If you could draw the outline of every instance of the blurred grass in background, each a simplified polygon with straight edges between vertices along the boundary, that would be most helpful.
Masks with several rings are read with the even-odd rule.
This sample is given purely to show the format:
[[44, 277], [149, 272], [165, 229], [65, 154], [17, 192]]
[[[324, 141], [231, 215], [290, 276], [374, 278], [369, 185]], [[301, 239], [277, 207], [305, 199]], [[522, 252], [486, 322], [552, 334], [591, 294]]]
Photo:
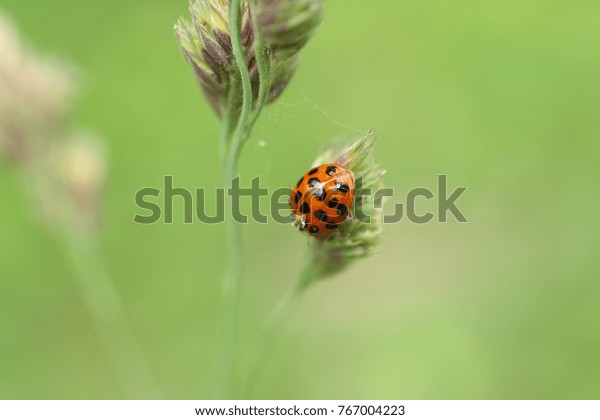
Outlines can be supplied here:
[[[376, 155], [388, 172], [385, 183], [396, 190], [395, 202], [404, 202], [406, 193], [415, 186], [436, 189], [436, 174], [448, 174], [449, 188], [469, 186], [458, 204], [470, 223], [414, 225], [406, 220], [388, 227], [381, 253], [313, 289], [291, 319], [253, 396], [274, 399], [327, 398], [345, 399], [550, 398], [597, 398], [600, 394], [600, 224], [597, 220], [600, 185], [600, 3], [589, 1], [375, 1], [328, 0], [325, 25], [304, 52], [300, 71], [278, 104], [268, 107], [242, 156], [242, 183], [259, 174], [266, 187], [290, 186], [309, 167], [317, 152], [333, 139], [351, 140], [373, 125], [379, 136]], [[3, 0], [2, 7], [39, 51], [72, 60], [81, 67], [85, 89], [76, 106], [76, 122], [95, 128], [108, 140], [110, 162], [106, 209], [107, 230], [102, 247], [147, 354], [163, 386], [166, 398], [190, 399], [211, 397], [218, 283], [224, 268], [224, 225], [183, 224], [181, 213], [175, 224], [134, 225], [134, 192], [143, 187], [161, 187], [163, 175], [173, 175], [176, 186], [211, 189], [220, 185], [218, 162], [218, 125], [180, 53], [170, 28], [187, 7], [186, 1], [88, 1], [50, 0], [33, 4], [19, 0]], [[123, 398], [57, 244], [38, 226], [14, 172], [3, 166], [0, 170], [0, 398]], [[251, 224], [243, 229], [247, 254], [243, 292], [240, 356], [242, 364], [268, 310], [293, 283], [305, 251], [306, 239], [287, 226]], [[420, 211], [434, 210], [434, 204], [421, 203]]]

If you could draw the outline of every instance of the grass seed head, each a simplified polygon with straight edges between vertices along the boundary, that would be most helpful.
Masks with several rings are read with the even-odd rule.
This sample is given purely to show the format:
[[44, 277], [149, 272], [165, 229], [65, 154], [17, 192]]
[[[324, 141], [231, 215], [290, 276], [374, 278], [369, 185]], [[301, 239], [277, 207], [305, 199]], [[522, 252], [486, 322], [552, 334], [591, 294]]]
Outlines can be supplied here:
[[333, 147], [323, 152], [315, 162], [315, 166], [327, 162], [333, 162], [351, 171], [355, 177], [355, 200], [351, 210], [352, 217], [340, 226], [337, 232], [324, 239], [315, 239], [309, 246], [313, 247], [315, 264], [323, 277], [339, 272], [355, 260], [373, 255], [377, 251], [383, 231], [383, 207], [374, 201], [374, 193], [383, 186], [382, 176], [386, 173], [376, 164], [373, 154], [375, 139], [373, 132], [369, 131], [365, 136], [343, 149]]
[[[321, 23], [323, 0], [243, 0], [241, 4], [241, 36], [252, 87], [254, 106], [258, 100], [260, 87], [260, 77], [255, 52], [257, 37], [264, 52], [268, 74], [262, 81], [268, 83], [265, 103], [271, 103], [279, 97], [291, 80], [298, 66], [298, 53], [311, 37]], [[174, 31], [185, 58], [192, 68], [204, 94], [218, 116], [223, 117], [228, 111], [228, 107], [238, 107], [241, 102], [242, 92], [238, 72], [232, 50], [231, 33], [229, 22], [229, 0], [195, 0], [189, 7], [191, 20], [180, 18], [174, 27]]]

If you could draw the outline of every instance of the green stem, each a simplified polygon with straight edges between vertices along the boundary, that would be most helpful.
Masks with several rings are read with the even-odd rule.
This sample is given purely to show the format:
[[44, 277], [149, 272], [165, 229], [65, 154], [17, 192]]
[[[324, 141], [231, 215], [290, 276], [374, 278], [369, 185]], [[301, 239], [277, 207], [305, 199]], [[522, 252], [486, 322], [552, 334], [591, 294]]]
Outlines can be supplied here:
[[[259, 73], [259, 90], [256, 108], [253, 118], [252, 125], [254, 125], [258, 119], [265, 104], [272, 82], [272, 75], [269, 58], [266, 49], [265, 45], [264, 45], [259, 31], [257, 30], [255, 33], [254, 50], [255, 48], [255, 56]], [[253, 27], [258, 28], [257, 23]]]
[[250, 126], [248, 122], [252, 107], [252, 90], [251, 81], [245, 56], [244, 48], [241, 37], [241, 25], [240, 16], [241, 0], [230, 0], [229, 14], [231, 37], [232, 47], [235, 60], [239, 71], [242, 84], [243, 101], [240, 116], [230, 145], [228, 161], [231, 174], [235, 176], [237, 166], [237, 162], [245, 139]]
[[[226, 101], [227, 106], [223, 113], [221, 127], [220, 150], [221, 163], [223, 172], [225, 171], [227, 156], [228, 158], [228, 150], [233, 130], [236, 128], [231, 126], [237, 121], [237, 115], [234, 115], [233, 105], [238, 89], [238, 79], [230, 76], [229, 91]], [[225, 187], [228, 182], [228, 180], [225, 180]], [[224, 172], [222, 176], [225, 176]]]
[[[149, 398], [160, 398], [161, 394], [159, 385], [151, 370], [131, 325], [113, 279], [107, 269], [104, 261], [99, 254], [95, 241], [82, 226], [73, 222], [78, 220], [78, 214], [69, 202], [65, 202], [61, 219], [52, 221], [47, 226], [61, 247], [73, 273], [85, 307], [103, 346], [118, 382], [128, 398], [132, 399]], [[43, 169], [43, 163], [36, 159], [24, 173], [24, 185], [30, 188], [30, 196], [36, 208], [42, 203], [52, 203], [56, 198], [54, 186]]]
[[127, 318], [126, 311], [113, 282], [92, 240], [71, 234], [57, 233], [58, 237], [61, 241], [67, 257], [73, 271], [84, 302], [95, 328], [98, 333], [119, 381], [128, 398], [160, 398], [160, 393], [158, 385], [145, 359], [144, 355]]
[[[221, 323], [218, 355], [219, 359], [218, 368], [217, 395], [221, 398], [227, 399], [232, 398], [236, 340], [236, 319], [241, 269], [242, 252], [240, 226], [233, 218], [231, 201], [227, 200], [226, 215], [227, 235], [229, 247], [229, 261], [227, 271], [222, 281], [221, 296]], [[252, 96], [251, 83], [241, 37], [241, 23], [240, 18], [241, 0], [230, 0], [229, 7], [229, 19], [233, 52], [242, 83], [243, 101], [238, 121], [229, 145], [224, 163], [224, 179], [226, 186], [230, 186], [232, 181], [237, 174], [239, 156], [249, 129], [248, 120], [251, 112], [252, 102]]]
[[300, 275], [294, 287], [281, 299], [264, 324], [261, 331], [258, 341], [258, 348], [252, 361], [248, 378], [247, 387], [248, 399], [252, 393], [259, 374], [262, 370], [270, 352], [273, 348], [277, 338], [282, 330], [288, 318], [305, 292], [310, 286], [319, 276], [318, 270], [315, 269], [315, 265], [313, 259], [309, 258]]

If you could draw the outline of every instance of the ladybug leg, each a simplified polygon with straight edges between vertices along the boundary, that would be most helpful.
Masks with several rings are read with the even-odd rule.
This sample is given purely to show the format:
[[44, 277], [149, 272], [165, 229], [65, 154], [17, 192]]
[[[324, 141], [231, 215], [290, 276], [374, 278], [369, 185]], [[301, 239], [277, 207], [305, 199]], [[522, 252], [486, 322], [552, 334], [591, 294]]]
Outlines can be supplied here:
[[294, 226], [296, 226], [300, 231], [304, 231], [307, 225], [307, 224], [306, 220], [304, 216], [296, 216], [296, 218], [294, 222]]

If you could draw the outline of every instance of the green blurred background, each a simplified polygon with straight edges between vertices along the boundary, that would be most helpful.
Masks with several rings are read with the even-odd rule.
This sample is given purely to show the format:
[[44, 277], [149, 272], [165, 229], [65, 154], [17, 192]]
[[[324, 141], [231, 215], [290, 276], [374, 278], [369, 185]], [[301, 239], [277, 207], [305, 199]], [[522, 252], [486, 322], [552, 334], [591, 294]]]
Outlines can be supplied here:
[[[327, 0], [326, 22], [302, 55], [301, 69], [279, 103], [267, 108], [242, 156], [241, 172], [246, 182], [258, 174], [267, 188], [289, 186], [309, 167], [316, 154], [332, 140], [351, 140], [372, 126], [378, 134], [376, 157], [388, 171], [385, 184], [396, 189], [396, 202], [403, 202], [411, 187], [436, 188], [436, 174], [448, 174], [449, 188], [469, 186], [458, 204], [470, 223], [414, 225], [406, 220], [387, 227], [380, 254], [311, 289], [294, 313], [261, 376], [254, 397], [276, 399], [600, 398], [600, 224], [597, 219], [600, 202], [600, 2], [539, 0], [479, 1]], [[109, 158], [105, 233], [101, 247], [145, 352], [163, 388], [163, 398], [211, 398], [219, 281], [225, 267], [224, 225], [183, 224], [181, 213], [174, 224], [136, 225], [134, 193], [142, 187], [161, 187], [163, 175], [173, 175], [177, 187], [219, 187], [218, 122], [202, 97], [172, 35], [173, 22], [186, 11], [187, 1], [162, 0], [42, 1], [2, 0], [2, 6], [37, 50], [71, 60], [82, 69], [84, 89], [75, 106], [75, 122], [100, 132], [108, 142]], [[14, 171], [0, 167], [0, 398], [124, 398], [62, 252], [38, 223]], [[307, 239], [285, 225], [253, 223], [243, 229], [246, 254], [239, 353], [242, 369], [261, 323], [272, 306], [294, 282], [304, 257]], [[420, 212], [435, 208], [422, 202]]]

